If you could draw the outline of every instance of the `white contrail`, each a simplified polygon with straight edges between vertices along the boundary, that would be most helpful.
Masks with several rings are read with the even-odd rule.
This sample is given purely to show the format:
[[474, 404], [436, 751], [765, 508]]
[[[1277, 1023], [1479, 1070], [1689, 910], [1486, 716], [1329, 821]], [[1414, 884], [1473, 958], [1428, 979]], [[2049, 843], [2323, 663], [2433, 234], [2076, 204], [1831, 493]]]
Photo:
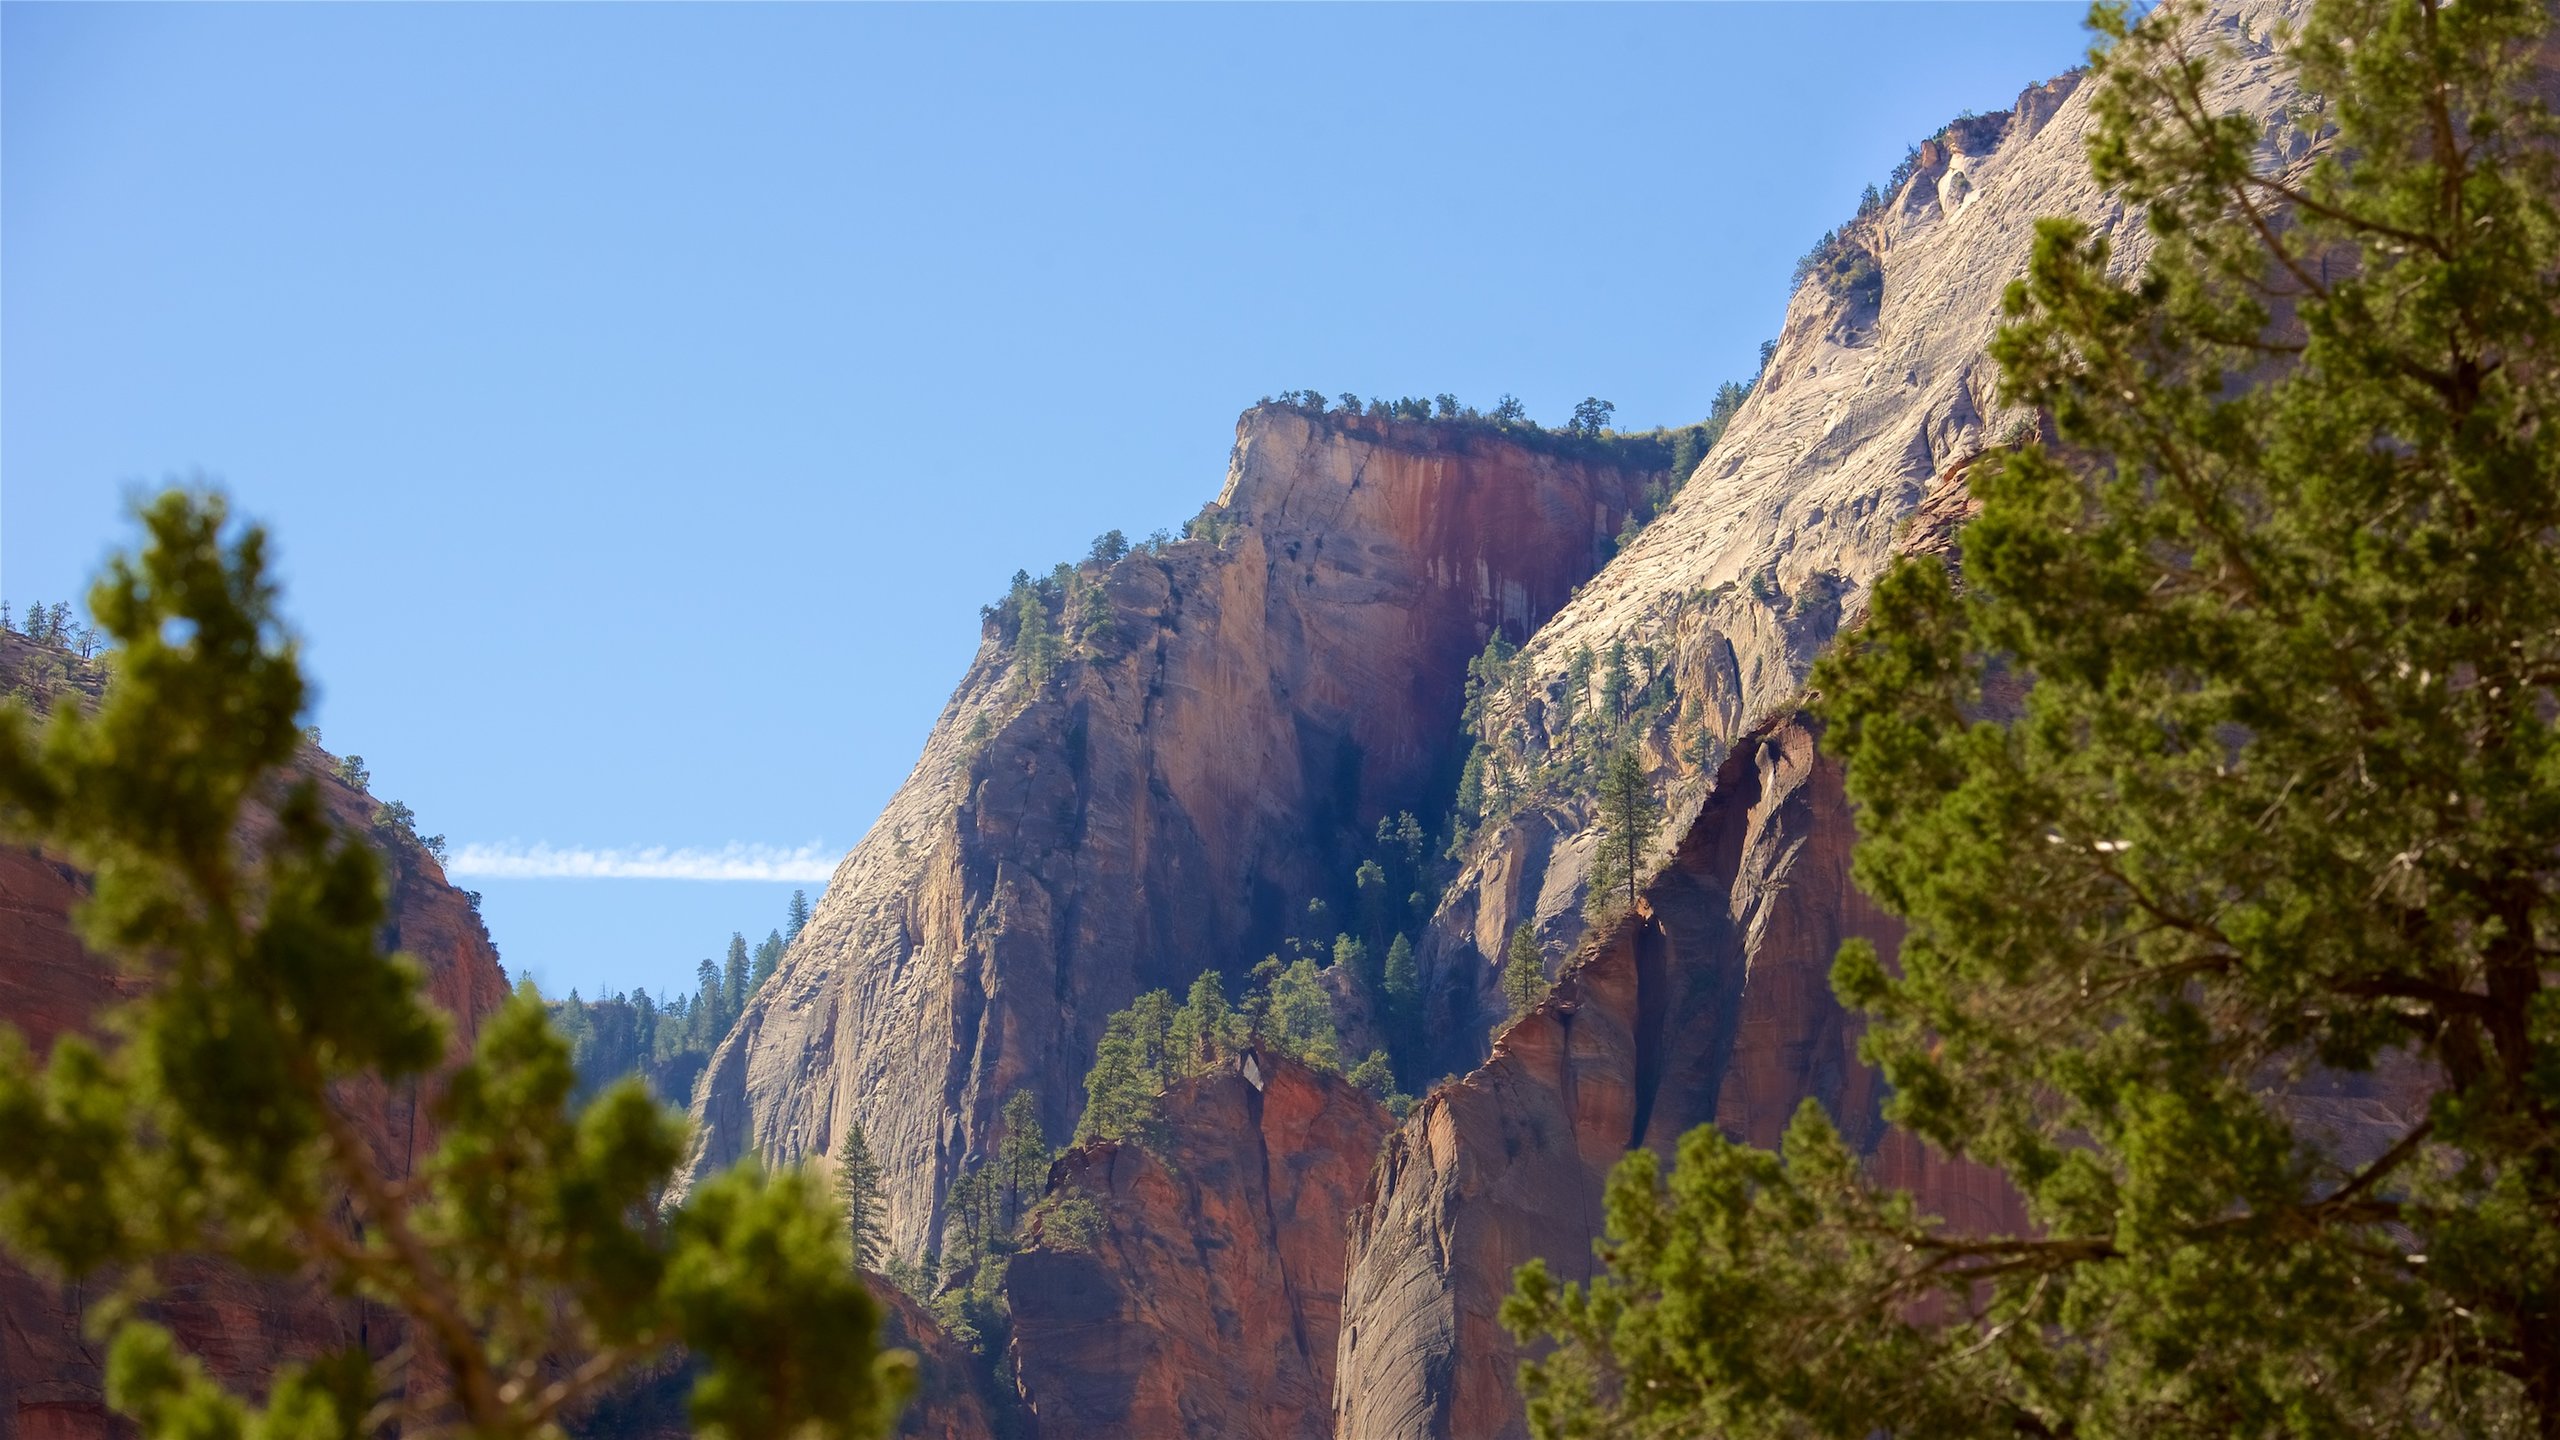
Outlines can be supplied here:
[[790, 850], [779, 846], [733, 843], [720, 849], [659, 847], [595, 849], [509, 842], [504, 844], [466, 844], [455, 849], [444, 866], [448, 876], [458, 878], [523, 879], [644, 879], [718, 881], [828, 881], [840, 856], [814, 843]]

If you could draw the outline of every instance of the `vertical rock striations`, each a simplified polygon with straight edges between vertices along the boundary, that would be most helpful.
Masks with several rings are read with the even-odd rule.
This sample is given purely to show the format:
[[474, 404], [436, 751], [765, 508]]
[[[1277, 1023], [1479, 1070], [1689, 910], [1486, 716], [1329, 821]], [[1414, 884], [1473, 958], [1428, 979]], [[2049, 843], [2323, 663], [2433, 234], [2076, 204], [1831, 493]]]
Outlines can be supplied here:
[[[1632, 738], [1681, 819], [1697, 808], [1724, 747], [1771, 713], [1793, 704], [1813, 658], [1855, 612], [1892, 552], [1898, 530], [1933, 482], [2033, 417], [2003, 408], [1987, 347], [2000, 322], [2003, 288], [2024, 271], [2038, 218], [2073, 215], [2113, 241], [2127, 266], [2149, 250], [2140, 219], [2092, 181], [2085, 153], [2090, 100], [2074, 73], [2025, 89], [2011, 110], [1960, 120], [1915, 147], [1903, 182], [1840, 231], [1835, 247], [1865, 257], [1865, 282], [1803, 280], [1756, 389], [1674, 502], [1530, 641], [1513, 684], [1489, 703], [1483, 733], [1492, 781], [1510, 792], [1474, 843], [1423, 948], [1424, 977], [1454, 1045], [1437, 1066], [1463, 1070], [1481, 1056], [1479, 1014], [1499, 1014], [1494, 988], [1505, 938], [1520, 921], [1537, 923], [1552, 952], [1573, 947], [1590, 850], [1589, 766], [1576, 773], [1574, 750], [1593, 741], [1554, 724], [1560, 710], [1589, 712], [1601, 678], [1580, 695], [1565, 695], [1575, 656], [1625, 641], [1636, 658], [1633, 683], [1662, 695]], [[2262, 122], [2271, 154], [2300, 157], [2311, 145], [2286, 114], [2293, 93], [2267, 37], [2294, 0], [2240, 0], [2196, 9], [2199, 39], [2232, 47], [2210, 99]]]
[[1136, 1436], [1247, 1440], [1323, 1440], [1328, 1434], [1345, 1266], [1345, 1218], [1365, 1188], [1374, 1153], [1393, 1122], [1374, 1099], [1341, 1080], [1272, 1055], [1258, 1055], [1173, 1087], [1161, 1138], [1154, 1146], [1107, 1142], [1074, 1150], [1058, 1163], [1050, 1193], [1091, 1197], [1104, 1221], [1089, 1244], [1069, 1243], [1044, 1225], [1037, 1244], [1012, 1260], [1007, 1276], [1016, 1376], [1043, 1440]]
[[1541, 1256], [1565, 1279], [1589, 1277], [1605, 1174], [1634, 1145], [1668, 1156], [1682, 1132], [1707, 1122], [1748, 1143], [1773, 1147], [1803, 1098], [1817, 1098], [1888, 1179], [1915, 1186], [1925, 1208], [1970, 1229], [2017, 1230], [2024, 1222], [2014, 1198], [1993, 1174], [1931, 1156], [1881, 1123], [1882, 1083], [1855, 1058], [1860, 1025], [1830, 994], [1829, 963], [1843, 939], [1863, 935], [1891, 954], [1900, 929], [1850, 884], [1847, 859], [1854, 836], [1837, 762], [1819, 754], [1811, 722], [1789, 714], [1741, 736], [1718, 770], [1707, 801], [1634, 913], [1592, 938], [1540, 1007], [1505, 1030], [1486, 1065], [1423, 1101], [1388, 1140], [1351, 1230], [1334, 1417], [1341, 1440], [1481, 1440], [1525, 1435], [1513, 1379], [1519, 1356], [1496, 1316], [1518, 1265]]
[[1466, 664], [1498, 624], [1520, 638], [1568, 601], [1653, 475], [1534, 448], [1484, 428], [1310, 416], [1266, 405], [1241, 419], [1225, 489], [1194, 537], [1084, 570], [1079, 586], [1098, 586], [1108, 626], [1078, 626], [1056, 674], [1035, 685], [996, 621], [908, 780], [833, 878], [816, 915], [712, 1062], [696, 1094], [696, 1176], [752, 1152], [783, 1162], [828, 1153], [855, 1123], [884, 1167], [893, 1246], [918, 1256], [937, 1233], [944, 1187], [980, 1155], [998, 1106], [1017, 1087], [1037, 1091], [1050, 1135], [1067, 1133], [1104, 1019], [1146, 988], [1182, 986], [1205, 967], [1238, 975], [1272, 944], [1292, 909], [1341, 885], [1351, 847], [1383, 815], [1446, 793]]

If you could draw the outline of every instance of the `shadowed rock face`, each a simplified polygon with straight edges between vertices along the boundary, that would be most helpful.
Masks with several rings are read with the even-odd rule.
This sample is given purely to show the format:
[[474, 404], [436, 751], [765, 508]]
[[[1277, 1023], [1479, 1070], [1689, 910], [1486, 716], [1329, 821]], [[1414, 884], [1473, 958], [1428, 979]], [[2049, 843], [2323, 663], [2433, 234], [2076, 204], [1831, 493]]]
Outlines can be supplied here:
[[[190, 1262], [171, 1266], [154, 1312], [226, 1385], [260, 1391], [279, 1362], [353, 1344], [386, 1355], [400, 1343], [401, 1323], [381, 1308], [332, 1297], [322, 1288], [279, 1281], [254, 1281], [229, 1267]], [[63, 1034], [89, 1030], [102, 1006], [133, 991], [137, 982], [80, 945], [69, 916], [88, 893], [87, 877], [68, 865], [19, 847], [0, 848], [0, 1014], [42, 1055]], [[103, 1351], [81, 1333], [81, 1308], [93, 1295], [47, 1282], [0, 1257], [0, 1433], [35, 1440], [131, 1433], [131, 1426], [106, 1411], [102, 1388]], [[392, 887], [388, 943], [413, 955], [427, 971], [429, 994], [453, 1019], [457, 1055], [474, 1043], [481, 1022], [505, 1000], [508, 985], [478, 917], [431, 857], [407, 843], [392, 843], [385, 854]], [[388, 1171], [405, 1175], [436, 1143], [426, 1096], [414, 1085], [350, 1087], [343, 1101]], [[330, 776], [330, 757], [306, 747], [297, 768], [319, 782], [329, 813], [343, 829], [367, 832], [374, 800]], [[0, 637], [0, 670], [15, 676], [35, 647], [12, 634]]]
[[[911, 1350], [918, 1360], [917, 1384], [893, 1432], [901, 1440], [995, 1440], [1002, 1401], [992, 1403], [985, 1391], [985, 1373], [976, 1356], [940, 1329], [921, 1305], [879, 1277], [866, 1274], [863, 1278], [882, 1315], [880, 1342], [883, 1348]], [[574, 1440], [690, 1440], [695, 1433], [687, 1412], [698, 1369], [691, 1360], [679, 1354], [597, 1399], [564, 1428]]]
[[1651, 476], [1529, 449], [1488, 430], [1304, 416], [1269, 406], [1242, 418], [1220, 509], [1230, 532], [1131, 555], [1097, 576], [1113, 614], [1112, 635], [1033, 690], [991, 632], [905, 785], [835, 875], [813, 919], [712, 1062], [697, 1095], [697, 1176], [752, 1151], [782, 1163], [829, 1152], [856, 1122], [883, 1166], [893, 1245], [919, 1255], [939, 1227], [939, 1197], [958, 1168], [981, 1152], [1001, 1102], [1019, 1086], [1037, 1090], [1050, 1136], [1068, 1133], [1104, 1020], [1148, 987], [1180, 988], [1205, 967], [1238, 975], [1274, 941], [1290, 910], [1342, 885], [1356, 843], [1386, 814], [1446, 793], [1465, 667], [1496, 624], [1522, 635], [1566, 602]]
[[1056, 1166], [1051, 1188], [1090, 1195], [1106, 1219], [1104, 1234], [1085, 1252], [1040, 1242], [1013, 1260], [1007, 1278], [1017, 1379], [1043, 1440], [1134, 1436], [1314, 1440], [1328, 1436], [1345, 1262], [1344, 1220], [1364, 1189], [1378, 1144], [1393, 1123], [1377, 1101], [1341, 1080], [1276, 1057], [1263, 1056], [1179, 1085], [1169, 1094], [1161, 1155], [1133, 1144], [1105, 1143], [1072, 1151]]
[[1737, 1140], [1773, 1147], [1804, 1097], [1818, 1098], [1885, 1179], [1914, 1187], [1925, 1208], [1967, 1228], [2016, 1231], [2025, 1223], [2015, 1198], [1992, 1173], [1930, 1155], [1881, 1123], [1882, 1082], [1854, 1054], [1862, 1024], [1833, 999], [1827, 973], [1840, 942], [1861, 935], [1891, 954], [1901, 930], [1849, 883], [1852, 828], [1837, 762], [1819, 754], [1811, 722], [1789, 715], [1743, 737], [1720, 768], [1708, 801], [1634, 914], [1588, 943], [1544, 1004], [1503, 1033], [1484, 1067], [1426, 1099], [1387, 1140], [1366, 1199], [1352, 1218], [1334, 1421], [1342, 1440], [1525, 1436], [1513, 1378], [1520, 1357], [1496, 1316], [1518, 1265], [1541, 1256], [1564, 1278], [1589, 1278], [1606, 1174], [1635, 1145], [1668, 1155], [1682, 1132], [1710, 1121]]
[[939, 1328], [920, 1304], [884, 1281], [866, 1276], [870, 1291], [883, 1310], [882, 1347], [911, 1350], [918, 1356], [918, 1383], [895, 1433], [911, 1440], [992, 1440], [997, 1431], [996, 1408], [981, 1391], [983, 1368], [975, 1356]]

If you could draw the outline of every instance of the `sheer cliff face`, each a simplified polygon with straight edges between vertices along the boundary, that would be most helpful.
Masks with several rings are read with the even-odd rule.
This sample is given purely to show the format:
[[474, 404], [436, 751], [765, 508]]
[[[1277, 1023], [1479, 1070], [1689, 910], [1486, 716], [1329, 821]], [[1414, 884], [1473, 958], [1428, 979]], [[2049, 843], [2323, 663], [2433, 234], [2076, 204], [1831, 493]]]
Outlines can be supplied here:
[[1366, 1186], [1372, 1156], [1392, 1122], [1375, 1100], [1348, 1084], [1278, 1057], [1260, 1056], [1177, 1086], [1165, 1098], [1167, 1121], [1156, 1153], [1136, 1145], [1107, 1143], [1070, 1152], [1055, 1169], [1051, 1194], [1080, 1193], [1094, 1200], [1104, 1225], [1088, 1248], [1041, 1240], [1012, 1261], [1007, 1277], [1015, 1375], [1043, 1440], [1136, 1436], [1247, 1440], [1319, 1440], [1328, 1434], [1345, 1263], [1344, 1220]]
[[1743, 736], [1720, 766], [1711, 795], [1636, 913], [1587, 944], [1544, 1004], [1502, 1034], [1488, 1063], [1420, 1104], [1388, 1140], [1351, 1229], [1335, 1398], [1335, 1433], [1345, 1440], [1525, 1436], [1513, 1376], [1520, 1357], [1496, 1316], [1518, 1265], [1541, 1256], [1564, 1278], [1589, 1278], [1605, 1174], [1634, 1145], [1669, 1155], [1682, 1132], [1708, 1122], [1753, 1145], [1774, 1146], [1800, 1101], [1817, 1097], [1889, 1181], [1913, 1187], [1926, 1208], [1965, 1228], [2014, 1231], [2024, 1223], [2013, 1196], [1992, 1174], [1931, 1156], [1881, 1124], [1882, 1084], [1854, 1055], [1861, 1026], [1830, 994], [1829, 964], [1842, 940], [1864, 935], [1890, 954], [1900, 929], [1851, 886], [1847, 862], [1854, 835], [1836, 762], [1818, 753], [1812, 725], [1792, 715]]
[[[1795, 296], [1769, 366], [1727, 431], [1672, 504], [1535, 636], [1521, 662], [1523, 682], [1490, 705], [1485, 737], [1528, 793], [1517, 817], [1480, 835], [1423, 948], [1427, 980], [1451, 1019], [1446, 1035], [1481, 1035], [1473, 1007], [1499, 1014], [1493, 991], [1505, 937], [1523, 919], [1537, 922], [1551, 954], [1573, 948], [1588, 854], [1589, 805], [1542, 787], [1528, 772], [1551, 753], [1545, 721], [1562, 697], [1573, 655], [1621, 640], [1650, 649], [1675, 699], [1641, 744], [1650, 768], [1681, 819], [1698, 806], [1719, 753], [1756, 720], [1793, 702], [1817, 653], [1855, 613], [1891, 553], [1898, 528], [1936, 480], [2031, 417], [2002, 409], [1986, 348], [1998, 325], [2003, 288], [2024, 271], [2037, 218], [2073, 215], [2112, 240], [2126, 265], [2149, 251], [2139, 219], [2092, 182], [2085, 156], [2090, 96], [2068, 75], [2024, 91], [2011, 111], [1959, 122], [1919, 146], [1917, 170], [1877, 213], [1846, 228], [1880, 265], [1881, 291], [1843, 299], [1809, 281]], [[2236, 47], [2212, 94], [2216, 105], [2263, 119], [2270, 149], [2296, 155], [2308, 143], [2281, 116], [2291, 93], [2265, 40], [2286, 4], [2251, 0], [2214, 7], [2198, 24], [2205, 38]], [[1482, 1052], [1444, 1054], [1440, 1064], [1461, 1069]]]
[[[172, 1266], [154, 1313], [229, 1386], [259, 1391], [281, 1361], [356, 1343], [385, 1354], [398, 1343], [398, 1326], [385, 1311], [330, 1296], [322, 1286], [256, 1281], [226, 1267], [190, 1262]], [[80, 945], [70, 915], [88, 893], [87, 877], [68, 865], [22, 848], [0, 846], [0, 1013], [41, 1055], [63, 1034], [90, 1030], [100, 1009], [138, 983]], [[0, 1432], [31, 1440], [67, 1440], [122, 1432], [103, 1405], [102, 1349], [83, 1335], [80, 1313], [88, 1295], [47, 1282], [0, 1257]], [[445, 882], [436, 861], [410, 844], [394, 843], [385, 853], [393, 889], [388, 942], [420, 960], [434, 1001], [453, 1017], [456, 1053], [472, 1044], [481, 1021], [503, 1002], [508, 989], [498, 959], [466, 897]], [[390, 1173], [403, 1174], [436, 1143], [424, 1098], [415, 1086], [350, 1088], [341, 1098]], [[330, 777], [328, 756], [306, 748], [298, 768], [319, 782], [328, 811], [342, 828], [361, 835], [369, 829], [373, 798]], [[15, 635], [0, 637], [0, 673], [15, 675], [33, 648]]]
[[980, 1149], [998, 1106], [1017, 1087], [1036, 1089], [1052, 1136], [1068, 1132], [1103, 1021], [1147, 987], [1178, 987], [1211, 966], [1238, 974], [1269, 947], [1287, 913], [1347, 875], [1349, 846], [1383, 814], [1424, 805], [1449, 782], [1465, 664], [1498, 623], [1521, 636], [1564, 605], [1651, 476], [1537, 452], [1487, 432], [1369, 420], [1320, 419], [1266, 406], [1242, 420], [1219, 513], [1225, 534], [1130, 555], [1099, 576], [1113, 619], [1110, 636], [1035, 688], [991, 634], [901, 791], [835, 875], [815, 917], [712, 1062], [697, 1094], [696, 1176], [752, 1151], [782, 1162], [828, 1153], [855, 1123], [885, 1167], [893, 1244], [911, 1256], [928, 1244], [945, 1184]]

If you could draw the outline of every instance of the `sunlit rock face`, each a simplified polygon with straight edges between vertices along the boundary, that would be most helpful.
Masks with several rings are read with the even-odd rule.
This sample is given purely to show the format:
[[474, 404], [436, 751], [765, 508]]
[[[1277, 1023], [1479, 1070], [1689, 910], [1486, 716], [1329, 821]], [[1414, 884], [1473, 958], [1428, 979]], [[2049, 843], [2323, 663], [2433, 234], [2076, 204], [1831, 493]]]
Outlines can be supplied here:
[[[1815, 657], [1858, 612], [1914, 511], [1943, 479], [2033, 418], [2003, 403], [1987, 347], [2000, 323], [2003, 289], [2024, 272], [2038, 219], [2074, 216], [2114, 244], [2119, 266], [2134, 267], [2150, 250], [2140, 217], [2092, 181], [2086, 156], [2091, 96], [2073, 74], [2024, 89], [2009, 110], [1960, 120], [1917, 145], [1909, 177], [1872, 212], [1842, 228], [1881, 271], [1878, 284], [1839, 294], [1810, 279], [1796, 291], [1767, 368], [1725, 434], [1668, 508], [1536, 634], [1521, 662], [1523, 681], [1492, 703], [1483, 736], [1525, 795], [1516, 817], [1477, 836], [1421, 950], [1425, 977], [1448, 1049], [1431, 1069], [1463, 1069], [1482, 1056], [1483, 1022], [1500, 1013], [1496, 983], [1504, 941], [1517, 923], [1535, 924], [1552, 956], [1578, 940], [1593, 818], [1590, 803], [1535, 773], [1556, 754], [1549, 730], [1576, 653], [1625, 641], [1672, 694], [1638, 744], [1653, 778], [1682, 818], [1701, 804], [1723, 751], [1753, 725], [1794, 703]], [[2300, 155], [2310, 142], [2285, 115], [2293, 93], [2269, 38], [2293, 0], [2240, 0], [2197, 9], [2200, 37], [2231, 49], [2209, 92], [2213, 104], [2262, 123], [2268, 155]]]
[[1464, 668], [1498, 625], [1521, 638], [1565, 604], [1654, 476], [1515, 442], [1488, 428], [1325, 417], [1267, 405], [1243, 416], [1217, 511], [1222, 534], [1128, 555], [1101, 574], [1112, 634], [1038, 688], [1025, 686], [995, 624], [897, 797], [836, 873], [814, 918], [712, 1062], [696, 1095], [696, 1176], [752, 1151], [781, 1163], [829, 1153], [856, 1123], [884, 1167], [893, 1246], [912, 1257], [938, 1234], [940, 1197], [961, 1168], [982, 1156], [998, 1106], [1017, 1087], [1036, 1091], [1053, 1139], [1069, 1133], [1104, 1019], [1148, 987], [1180, 988], [1204, 968], [1239, 975], [1271, 947], [1293, 908], [1342, 886], [1358, 844], [1387, 813], [1443, 807], [1456, 767]]
[[1007, 1274], [1015, 1375], [1042, 1440], [1135, 1436], [1315, 1440], [1328, 1435], [1345, 1263], [1345, 1219], [1365, 1188], [1373, 1155], [1392, 1122], [1377, 1101], [1339, 1079], [1274, 1056], [1258, 1055], [1175, 1087], [1167, 1096], [1163, 1138], [1153, 1147], [1107, 1142], [1070, 1152], [1055, 1169], [1051, 1193], [1077, 1192], [1093, 1199], [1104, 1223], [1089, 1248], [1069, 1248], [1044, 1238], [1013, 1260]]

